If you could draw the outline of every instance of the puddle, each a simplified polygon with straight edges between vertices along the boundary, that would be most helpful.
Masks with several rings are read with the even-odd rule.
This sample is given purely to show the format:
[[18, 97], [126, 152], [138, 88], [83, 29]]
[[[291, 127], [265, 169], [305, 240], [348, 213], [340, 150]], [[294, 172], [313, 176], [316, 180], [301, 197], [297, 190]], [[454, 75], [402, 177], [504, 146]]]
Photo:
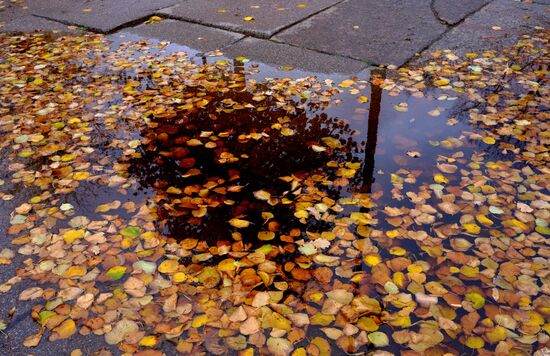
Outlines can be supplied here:
[[[313, 339], [318, 350], [326, 344], [336, 353], [381, 350], [397, 353], [408, 348], [391, 341], [392, 333], [422, 324], [418, 335], [430, 334], [423, 319], [434, 315], [457, 320], [474, 312], [446, 304], [422, 306], [409, 316], [395, 316], [415, 303], [402, 295], [424, 293], [423, 283], [441, 281], [461, 303], [465, 291], [486, 292], [495, 286], [492, 278], [482, 275], [456, 277], [457, 256], [447, 259], [440, 256], [456, 249], [458, 238], [474, 242], [477, 234], [454, 233], [460, 224], [472, 224], [461, 214], [436, 211], [431, 205], [446, 186], [448, 203], [468, 184], [466, 177], [481, 177], [479, 165], [472, 165], [472, 158], [487, 162], [510, 159], [513, 155], [479, 139], [479, 129], [468, 124], [473, 103], [463, 94], [435, 87], [417, 91], [412, 83], [400, 83], [398, 71], [376, 67], [352, 77], [279, 69], [249, 61], [202, 54], [184, 46], [145, 43], [140, 37], [109, 35], [110, 47], [90, 54], [89, 62], [72, 59], [77, 66], [65, 86], [81, 98], [67, 108], [67, 117], [57, 118], [47, 113], [34, 127], [63, 147], [32, 162], [27, 158], [45, 149], [36, 133], [20, 124], [16, 105], [3, 107], [0, 135], [18, 143], [2, 145], [2, 166], [8, 167], [1, 178], [6, 183], [24, 169], [21, 177], [35, 189], [21, 198], [10, 182], [2, 187], [3, 198], [12, 194], [16, 206], [39, 196], [34, 203], [38, 216], [17, 225], [24, 231], [45, 218], [46, 225], [62, 233], [71, 227], [70, 218], [84, 216], [92, 222], [105, 221], [97, 230], [114, 241], [101, 248], [107, 257], [98, 263], [98, 287], [119, 294], [120, 282], [109, 280], [104, 271], [123, 262], [128, 271], [139, 258], [157, 263], [173, 257], [192, 281], [176, 287], [196, 308], [194, 315], [207, 315], [211, 309], [234, 312], [229, 296], [238, 294], [238, 304], [248, 305], [260, 290], [281, 293], [273, 309], [286, 316], [289, 308], [299, 306], [299, 312], [329, 318], [307, 328], [292, 328], [293, 348], [310, 347]], [[265, 273], [251, 286], [231, 289], [234, 267], [211, 288], [201, 289], [201, 275], [206, 266], [219, 266], [230, 256], [238, 266]], [[194, 352], [203, 350], [199, 344], [181, 346], [181, 340], [204, 340], [208, 353], [238, 352], [241, 346], [227, 345], [210, 328], [201, 336], [202, 325], [189, 329], [189, 318], [171, 313], [165, 324], [174, 327], [177, 317], [186, 326], [177, 348]], [[318, 302], [333, 289], [352, 291], [352, 295], [384, 300], [383, 310], [356, 312], [331, 302]], [[167, 243], [162, 250], [150, 240], [137, 243], [137, 255], [128, 251], [136, 242], [123, 233], [125, 225], [160, 233]], [[434, 352], [470, 353], [458, 331], [448, 331], [432, 345]], [[352, 329], [359, 318], [369, 318], [376, 326], [360, 326], [369, 333], [379, 331], [390, 336], [389, 346], [375, 347]], [[401, 295], [387, 290], [398, 284], [396, 274], [406, 270], [410, 284]], [[256, 249], [277, 267], [253, 263], [246, 255]], [[248, 346], [260, 344], [262, 337], [287, 334], [266, 326]], [[501, 187], [496, 178], [471, 189], [471, 195]], [[470, 215], [481, 202], [473, 202], [460, 208]], [[390, 265], [404, 255], [408, 262], [401, 269]], [[228, 324], [220, 329], [237, 338], [236, 328]], [[447, 232], [455, 237], [436, 243], [436, 237]], [[21, 156], [34, 139], [38, 144], [30, 154]], [[496, 312], [477, 308], [482, 319]], [[150, 317], [145, 323], [152, 329], [159, 320]], [[352, 340], [339, 332], [347, 324]], [[127, 301], [121, 299], [108, 304], [113, 309]], [[493, 235], [491, 224], [482, 227], [487, 236]], [[196, 306], [206, 298], [211, 298], [209, 307]], [[154, 287], [155, 294], [162, 289], [170, 278]], [[44, 272], [43, 281], [60, 280]], [[510, 146], [522, 148], [523, 143], [510, 140]], [[26, 78], [21, 84], [35, 82], [36, 76]], [[161, 295], [157, 307], [165, 303], [168, 297]], [[34, 49], [21, 47], [16, 51], [30, 53]], [[407, 234], [408, 227], [414, 238], [396, 238]], [[529, 165], [516, 161], [518, 171]], [[40, 252], [40, 260], [49, 259], [47, 252]], [[460, 171], [473, 166], [471, 176]], [[74, 172], [91, 172], [77, 179]], [[66, 107], [61, 96], [57, 107]], [[174, 353], [170, 343], [162, 347]], [[125, 51], [112, 55], [121, 46]], [[471, 261], [471, 270], [480, 266]], [[398, 205], [401, 212], [389, 210]], [[534, 299], [542, 294], [528, 294]]]

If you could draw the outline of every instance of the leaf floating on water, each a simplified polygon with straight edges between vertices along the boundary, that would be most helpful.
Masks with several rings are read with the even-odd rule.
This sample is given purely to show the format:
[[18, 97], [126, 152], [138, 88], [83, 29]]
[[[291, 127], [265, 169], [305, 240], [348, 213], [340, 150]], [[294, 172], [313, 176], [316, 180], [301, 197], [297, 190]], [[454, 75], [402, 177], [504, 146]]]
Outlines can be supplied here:
[[372, 342], [375, 347], [384, 347], [388, 345], [389, 345], [389, 340], [386, 334], [376, 331], [378, 332], [373, 332], [368, 334], [368, 340]]
[[[449, 51], [436, 51], [432, 62], [406, 69], [389, 66], [367, 79], [281, 78], [259, 79], [245, 57], [220, 58], [221, 51], [208, 52], [209, 63], [193, 63], [183, 52], [171, 53], [166, 42], [129, 42], [113, 52], [102, 35], [88, 34], [51, 39], [37, 35], [2, 35], [0, 50], [7, 60], [0, 64], [6, 112], [0, 121], [6, 175], [0, 181], [0, 198], [9, 204], [7, 234], [16, 248], [0, 250], [0, 264], [20, 263], [16, 253], [23, 255], [24, 266], [13, 266], [17, 273], [0, 284], [0, 292], [6, 293], [21, 281], [39, 283], [21, 292], [20, 299], [33, 301], [32, 316], [42, 329], [24, 341], [27, 346], [37, 345], [46, 328], [54, 340], [76, 334], [101, 334], [124, 353], [158, 354], [171, 339], [178, 353], [249, 354], [260, 352], [300, 355], [359, 354], [388, 346], [397, 353], [434, 353], [447, 341], [446, 352], [456, 353], [465, 347], [486, 352], [534, 352], [546, 339], [546, 238], [549, 233], [545, 153], [546, 85], [547, 33], [532, 33], [507, 53], [489, 52], [459, 56]], [[391, 111], [396, 122], [388, 137], [379, 137], [377, 153], [364, 146], [370, 108], [364, 105], [381, 89], [381, 117]], [[441, 122], [428, 116], [446, 116]], [[98, 193], [97, 200], [84, 195]]]
[[270, 337], [267, 341], [267, 345], [268, 349], [272, 354], [277, 355], [290, 355], [290, 354], [294, 348], [293, 344], [288, 340], [283, 338], [274, 337]]
[[471, 336], [466, 339], [465, 345], [473, 349], [479, 349], [483, 348], [485, 343], [483, 339], [479, 337], [477, 337]]
[[271, 198], [271, 194], [268, 192], [264, 190], [260, 190], [255, 192], [254, 191], [254, 195], [257, 199], [267, 201], [265, 200], [269, 200]]
[[70, 244], [77, 240], [82, 238], [85, 234], [85, 230], [69, 230], [63, 234], [63, 238], [67, 244]]
[[73, 319], [68, 319], [63, 322], [59, 326], [52, 330], [52, 335], [50, 336], [50, 340], [55, 340], [66, 339], [72, 336], [76, 331], [76, 325]]
[[347, 88], [353, 85], [354, 83], [355, 85], [355, 81], [353, 80], [348, 79], [344, 80], [338, 85], [343, 88]]
[[126, 236], [124, 237], [134, 238], [138, 237], [141, 233], [141, 228], [140, 228], [136, 226], [128, 226], [120, 231], [121, 235]]
[[179, 269], [179, 265], [178, 261], [169, 259], [164, 261], [158, 266], [158, 271], [162, 273], [169, 274], [171, 274], [175, 272]]
[[249, 226], [250, 224], [250, 222], [246, 220], [236, 218], [232, 218], [234, 219], [229, 220], [229, 224], [234, 227], [237, 228], [245, 228]]
[[114, 281], [118, 280], [122, 278], [126, 272], [126, 267], [122, 266], [114, 266], [116, 267], [112, 267], [106, 272], [106, 276], [110, 279]]

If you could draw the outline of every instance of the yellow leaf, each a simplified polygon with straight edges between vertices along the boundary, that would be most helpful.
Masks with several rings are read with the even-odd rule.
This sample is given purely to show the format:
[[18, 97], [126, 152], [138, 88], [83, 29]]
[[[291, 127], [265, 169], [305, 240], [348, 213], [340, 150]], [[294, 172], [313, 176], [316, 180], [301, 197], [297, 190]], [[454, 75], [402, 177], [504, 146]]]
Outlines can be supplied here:
[[230, 258], [222, 261], [218, 264], [218, 270], [221, 271], [231, 271], [236, 269], [235, 260]]
[[166, 192], [169, 194], [181, 194], [182, 192], [182, 190], [178, 188], [171, 186], [168, 188], [167, 188]]
[[122, 278], [126, 271], [126, 267], [122, 266], [113, 266], [115, 267], [111, 267], [106, 273], [106, 276], [110, 278], [110, 279], [114, 281], [118, 280]]
[[483, 142], [487, 144], [492, 145], [496, 143], [495, 139], [492, 137], [484, 137], [482, 140]]
[[364, 257], [364, 261], [368, 266], [372, 267], [380, 263], [381, 261], [381, 257], [377, 255], [370, 254]]
[[479, 274], [479, 268], [477, 267], [473, 267], [465, 265], [460, 268], [460, 272], [467, 277], [472, 278], [474, 278], [478, 276]]
[[70, 230], [65, 233], [64, 232], [63, 238], [67, 244], [71, 244], [72, 243], [76, 240], [82, 238], [85, 234], [85, 230]]
[[434, 83], [437, 86], [444, 86], [449, 84], [450, 82], [450, 80], [446, 78], [440, 78], [442, 79], [435, 80]]
[[358, 234], [363, 237], [368, 237], [370, 232], [370, 230], [368, 226], [364, 225], [358, 225], [356, 229], [357, 234]]
[[177, 260], [170, 260], [170, 259], [162, 262], [158, 267], [158, 271], [162, 273], [169, 274], [176, 272], [179, 268], [179, 264]]
[[95, 212], [102, 212], [100, 213], [106, 212], [110, 210], [110, 204], [101, 204], [96, 207]]
[[85, 172], [86, 171], [82, 172], [76, 172], [73, 174], [73, 178], [76, 180], [83, 180], [89, 177], [90, 176], [89, 172]]
[[258, 239], [262, 241], [267, 241], [271, 240], [275, 238], [275, 233], [274, 233], [270, 231], [259, 231], [257, 237], [258, 235]]
[[481, 295], [475, 292], [471, 292], [466, 294], [465, 297], [466, 300], [471, 302], [474, 308], [478, 309], [482, 308], [485, 304], [485, 298]]
[[183, 282], [188, 279], [188, 277], [185, 273], [181, 272], [177, 272], [172, 275], [172, 280], [177, 283], [179, 283]]
[[359, 96], [358, 99], [359, 102], [362, 103], [367, 103], [369, 99], [368, 98], [367, 96]]
[[480, 226], [474, 223], [465, 223], [467, 224], [463, 224], [464, 229], [469, 233], [474, 234], [479, 234], [480, 232]]
[[397, 238], [395, 237], [399, 236], [399, 231], [397, 230], [391, 230], [384, 233], [390, 238]]
[[354, 84], [355, 82], [355, 81], [348, 79], [344, 80], [338, 85], [343, 88], [347, 88]]
[[151, 335], [143, 337], [139, 342], [140, 347], [141, 346], [148, 347], [153, 347], [157, 344], [158, 340], [156, 336], [152, 335]]
[[390, 253], [390, 254], [398, 256], [403, 256], [406, 254], [406, 250], [404, 248], [397, 246], [393, 246], [395, 247], [391, 247], [389, 251]]
[[499, 325], [497, 325], [494, 329], [487, 332], [486, 336], [489, 341], [489, 342], [493, 344], [506, 339], [507, 337], [507, 332], [505, 328]]
[[191, 325], [193, 328], [199, 328], [205, 325], [208, 321], [208, 315], [206, 314], [202, 314], [195, 317], [192, 322]]
[[232, 218], [234, 219], [229, 220], [229, 224], [236, 228], [245, 228], [249, 226], [250, 224], [250, 222], [249, 221], [236, 218]]
[[255, 19], [255, 18], [251, 16], [246, 16], [248, 17], [244, 17], [243, 20], [246, 21], [254, 21]]
[[448, 183], [448, 179], [444, 176], [441, 174], [435, 174], [434, 177], [434, 181], [440, 184], [446, 184]]
[[254, 196], [258, 199], [261, 200], [268, 200], [271, 198], [271, 194], [268, 192], [264, 190], [261, 190], [254, 192]]
[[515, 227], [527, 232], [529, 229], [528, 225], [516, 219], [511, 219], [503, 221], [503, 225], [506, 227]]
[[76, 157], [76, 155], [74, 154], [63, 154], [65, 155], [61, 156], [61, 161], [66, 162], [74, 160]]
[[357, 327], [368, 332], [372, 332], [378, 330], [379, 328], [378, 324], [370, 317], [363, 317], [359, 319], [357, 323]]
[[326, 326], [332, 323], [335, 319], [334, 315], [330, 315], [319, 313], [317, 313], [312, 316], [310, 321], [312, 325], [317, 325]]
[[85, 267], [81, 266], [71, 266], [63, 273], [63, 277], [65, 278], [69, 278], [80, 277], [85, 275], [87, 271]]
[[67, 319], [60, 325], [54, 329], [53, 330], [54, 334], [55, 332], [56, 339], [66, 339], [73, 335], [76, 331], [76, 326], [75, 322], [71, 319]]
[[473, 336], [474, 337], [468, 337], [466, 340], [465, 345], [473, 349], [480, 349], [484, 347], [484, 341], [482, 338]]
[[480, 224], [487, 226], [490, 226], [494, 224], [495, 223], [484, 215], [480, 214], [476, 216], [476, 218]]
[[162, 20], [162, 18], [158, 16], [153, 16], [149, 18], [145, 23], [145, 24], [149, 25]]
[[287, 127], [283, 127], [280, 131], [283, 136], [293, 136], [295, 133], [296, 132], [292, 129]]
[[270, 328], [274, 328], [284, 330], [290, 330], [292, 326], [290, 321], [280, 314], [276, 312], [271, 312], [273, 313], [267, 313], [269, 314], [263, 316], [262, 321], [262, 327], [263, 329]]

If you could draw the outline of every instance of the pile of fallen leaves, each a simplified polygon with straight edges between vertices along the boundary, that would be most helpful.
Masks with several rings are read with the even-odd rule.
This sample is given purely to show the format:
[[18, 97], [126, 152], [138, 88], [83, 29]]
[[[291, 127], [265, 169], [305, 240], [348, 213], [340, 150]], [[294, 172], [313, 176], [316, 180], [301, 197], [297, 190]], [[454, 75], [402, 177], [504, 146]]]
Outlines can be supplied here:
[[[469, 53], [463, 59], [443, 50], [424, 68], [393, 69], [364, 81], [354, 77], [339, 83], [315, 78], [254, 80], [222, 58], [198, 66], [183, 53], [147, 54], [150, 49], [162, 50], [164, 44], [128, 43], [113, 52], [104, 37], [95, 35], [50, 38], [39, 34], [0, 37], [0, 113], [2, 168], [1, 199], [18, 202], [6, 233], [19, 254], [28, 256], [13, 278], [2, 282], [0, 292], [6, 292], [23, 280], [35, 280], [35, 286], [24, 290], [18, 299], [32, 302], [37, 331], [23, 342], [26, 347], [37, 346], [45, 334], [51, 341], [72, 337], [74, 333], [104, 335], [105, 341], [128, 353], [211, 353], [322, 355], [344, 352], [459, 354], [468, 348], [484, 353], [528, 354], [549, 345], [549, 207], [548, 32], [525, 38], [507, 53]], [[388, 191], [358, 189], [365, 164], [353, 154], [359, 149], [347, 122], [325, 113], [348, 95], [357, 96], [355, 105], [366, 106], [368, 87], [381, 89], [388, 96], [406, 95], [426, 99], [436, 91], [438, 100], [461, 98], [465, 106], [447, 125], [469, 120], [471, 130], [430, 142], [438, 154], [424, 171], [403, 168], [377, 178], [392, 186]], [[15, 252], [7, 248], [0, 252], [0, 263], [9, 263]], [[407, 111], [407, 104], [395, 105], [396, 115]], [[442, 110], [435, 108], [425, 114], [437, 119]], [[421, 157], [422, 152], [408, 151], [408, 157]]]

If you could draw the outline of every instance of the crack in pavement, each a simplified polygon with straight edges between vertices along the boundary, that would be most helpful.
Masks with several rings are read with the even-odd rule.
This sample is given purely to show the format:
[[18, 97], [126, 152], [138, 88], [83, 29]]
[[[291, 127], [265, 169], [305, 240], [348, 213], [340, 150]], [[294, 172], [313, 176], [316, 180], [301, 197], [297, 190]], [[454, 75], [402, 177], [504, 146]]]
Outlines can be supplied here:
[[440, 15], [435, 11], [435, 7], [432, 8], [436, 0], [432, 0], [430, 6], [437, 20], [438, 20], [447, 26], [447, 29], [427, 45], [421, 49], [414, 55], [409, 58], [402, 66], [407, 66], [411, 64], [411, 62], [414, 58], [418, 57], [435, 43], [444, 37], [448, 33], [462, 23], [471, 16], [477, 13], [492, 3], [495, 0], [490, 0], [485, 4], [475, 10], [472, 11], [467, 14], [460, 20], [454, 24], [449, 24], [445, 21], [441, 20], [438, 16]]
[[435, 7], [435, 1], [438, 1], [436, 0], [431, 0], [430, 5], [430, 9], [436, 19], [437, 20], [442, 24], [449, 27], [449, 26], [453, 26], [452, 24], [442, 18], [441, 17]]

